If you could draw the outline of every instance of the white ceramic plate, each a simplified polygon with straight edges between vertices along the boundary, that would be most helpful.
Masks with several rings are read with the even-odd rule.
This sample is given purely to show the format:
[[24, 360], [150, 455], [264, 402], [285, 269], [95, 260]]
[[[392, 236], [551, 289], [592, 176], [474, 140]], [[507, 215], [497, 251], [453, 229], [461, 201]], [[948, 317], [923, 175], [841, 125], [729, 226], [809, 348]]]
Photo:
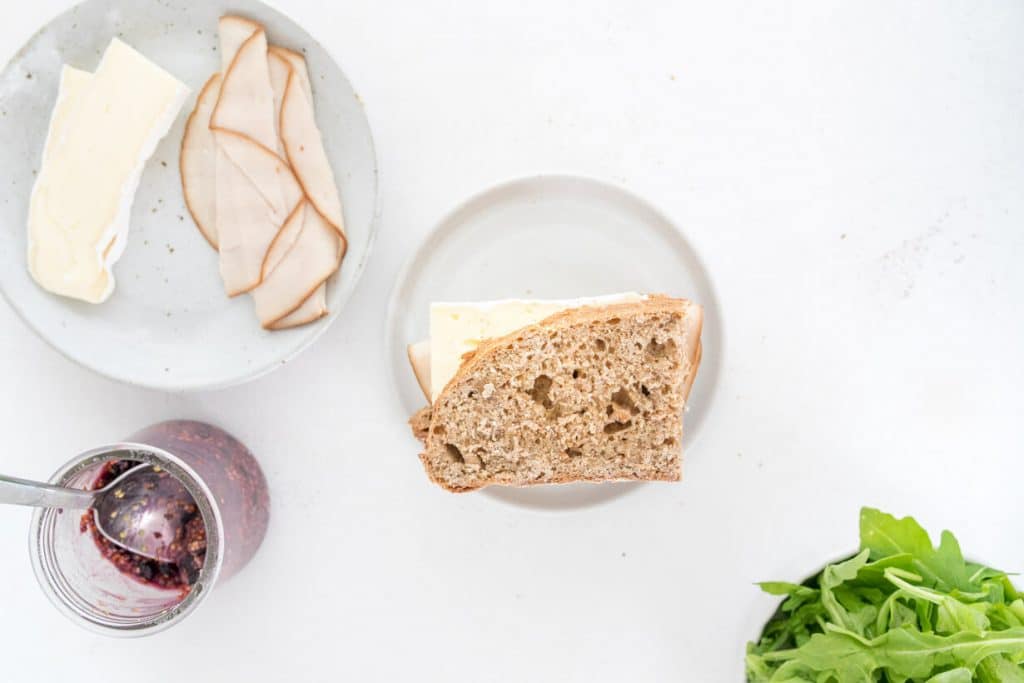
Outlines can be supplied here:
[[[168, 390], [222, 387], [251, 379], [276, 368], [311, 344], [337, 316], [353, 290], [366, 261], [374, 235], [377, 210], [377, 165], [371, 134], [361, 101], [327, 51], [287, 17], [255, 0], [160, 0], [89, 0], [49, 22], [18, 53], [0, 76], [0, 144], [4, 181], [0, 185], [0, 287], [13, 308], [44, 339], [72, 359], [100, 373], [129, 383]], [[328, 284], [329, 317], [292, 331], [266, 332], [259, 327], [249, 297], [226, 298], [218, 272], [216, 254], [200, 235], [186, 210], [179, 181], [178, 154], [185, 119], [194, 103], [190, 100], [146, 167], [135, 201], [126, 251], [114, 270], [117, 286], [109, 301], [96, 306], [48, 294], [33, 282], [25, 264], [27, 205], [56, 92], [62, 62], [92, 71], [111, 37], [118, 36], [193, 88], [193, 96], [218, 67], [217, 18], [230, 10], [265, 24], [271, 42], [302, 51], [307, 57], [324, 143], [340, 186], [349, 241], [348, 252], [341, 269]]]
[[[542, 176], [506, 182], [472, 198], [445, 217], [412, 258], [396, 282], [388, 311], [387, 346], [403, 414], [410, 415], [426, 403], [408, 365], [406, 345], [429, 336], [428, 308], [432, 301], [488, 300], [506, 298], [568, 298], [632, 291], [669, 294], [694, 300], [704, 305], [703, 360], [690, 397], [685, 423], [684, 449], [693, 458], [693, 443], [711, 403], [721, 364], [722, 332], [714, 290], [698, 256], [679, 230], [650, 204], [620, 188], [596, 180], [569, 176]], [[601, 503], [636, 489], [639, 483], [614, 483], [524, 487], [489, 487], [484, 493], [513, 504], [549, 509], [575, 508]]]

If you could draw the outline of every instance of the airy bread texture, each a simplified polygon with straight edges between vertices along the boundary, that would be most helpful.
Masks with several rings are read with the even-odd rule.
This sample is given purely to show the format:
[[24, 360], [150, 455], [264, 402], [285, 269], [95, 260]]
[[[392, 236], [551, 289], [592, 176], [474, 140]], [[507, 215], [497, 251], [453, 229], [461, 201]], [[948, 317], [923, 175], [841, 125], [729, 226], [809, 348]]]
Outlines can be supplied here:
[[494, 484], [518, 486], [579, 481], [644, 480], [678, 481], [681, 476], [682, 411], [700, 360], [701, 306], [688, 301], [653, 295], [640, 302], [571, 309], [501, 338], [485, 341], [464, 363], [433, 404], [410, 419], [414, 434], [426, 444], [421, 459], [431, 480], [452, 492], [464, 492]]

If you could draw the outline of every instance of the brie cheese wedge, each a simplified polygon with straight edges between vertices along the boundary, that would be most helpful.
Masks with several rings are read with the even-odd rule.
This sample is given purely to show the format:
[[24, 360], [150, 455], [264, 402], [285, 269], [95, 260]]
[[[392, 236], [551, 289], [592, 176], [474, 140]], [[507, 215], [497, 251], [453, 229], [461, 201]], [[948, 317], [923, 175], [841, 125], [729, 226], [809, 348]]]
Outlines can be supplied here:
[[45, 145], [42, 165], [31, 195], [28, 223], [28, 266], [37, 284], [54, 293], [92, 303], [106, 301], [115, 285], [111, 268], [124, 251], [132, 202], [146, 162], [175, 119], [189, 92], [177, 79], [116, 38], [111, 41], [94, 75], [68, 68], [62, 72], [61, 85]]

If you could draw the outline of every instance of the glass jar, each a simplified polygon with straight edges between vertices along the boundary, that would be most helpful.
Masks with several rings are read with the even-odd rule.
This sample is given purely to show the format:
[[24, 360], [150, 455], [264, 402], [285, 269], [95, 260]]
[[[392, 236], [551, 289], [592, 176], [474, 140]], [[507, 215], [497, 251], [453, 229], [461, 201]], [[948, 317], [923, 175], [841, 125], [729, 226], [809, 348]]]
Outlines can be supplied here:
[[140, 636], [158, 632], [178, 622], [199, 606], [217, 583], [231, 577], [253, 557], [266, 532], [269, 515], [269, 496], [264, 476], [256, 460], [242, 443], [218, 427], [195, 421], [176, 420], [150, 426], [128, 437], [125, 441], [95, 448], [78, 455], [50, 478], [50, 484], [91, 490], [108, 461], [127, 460], [158, 465], [180, 481], [194, 500], [202, 516], [206, 537], [206, 555], [196, 578], [186, 590], [161, 588], [121, 571], [102, 554], [93, 537], [82, 524], [82, 511], [38, 508], [32, 519], [30, 549], [36, 577], [52, 602], [72, 620], [98, 633], [117, 636]]

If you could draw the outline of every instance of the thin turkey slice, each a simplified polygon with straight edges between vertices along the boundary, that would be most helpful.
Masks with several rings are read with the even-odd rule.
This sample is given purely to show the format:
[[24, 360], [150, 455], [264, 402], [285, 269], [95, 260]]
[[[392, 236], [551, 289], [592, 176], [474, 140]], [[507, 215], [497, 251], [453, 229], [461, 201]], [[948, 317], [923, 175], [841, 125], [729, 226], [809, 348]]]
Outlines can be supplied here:
[[[301, 325], [317, 320], [328, 312], [326, 305], [326, 282], [323, 282], [292, 312], [268, 326], [268, 329], [278, 330]], [[299, 219], [282, 227], [268, 251], [264, 266], [264, 274], [271, 273], [291, 251], [302, 230], [304, 216]], [[296, 210], [301, 210], [308, 204], [304, 203]]]
[[310, 80], [305, 58], [299, 52], [278, 46], [268, 46], [268, 54], [286, 62], [295, 73], [299, 79], [302, 90], [310, 102], [314, 102]]
[[[215, 213], [219, 239], [220, 269], [228, 295], [233, 296], [253, 289], [263, 280], [265, 260], [270, 246], [278, 235], [284, 221], [275, 214], [257, 184], [252, 181], [253, 177], [280, 183], [284, 186], [298, 187], [289, 168], [273, 153], [245, 137], [225, 131], [216, 131], [217, 144], [216, 169], [217, 200]], [[296, 206], [301, 201], [299, 192], [293, 191]], [[247, 172], [233, 160], [240, 159], [246, 164]]]
[[268, 326], [272, 330], [279, 330], [304, 325], [316, 321], [328, 313], [326, 305], [326, 283], [322, 283], [313, 293], [308, 296], [296, 310]]
[[[270, 279], [276, 269], [291, 252], [303, 230], [305, 223], [305, 214], [309, 202], [303, 199], [281, 227], [268, 248], [263, 265], [264, 280], [261, 287], [272, 287], [274, 282]], [[253, 292], [253, 296], [257, 303], [257, 313], [259, 313], [260, 300], [267, 301], [269, 292], [260, 292], [259, 286]], [[302, 302], [298, 302], [300, 308]]]
[[222, 61], [221, 68], [222, 72], [226, 72], [242, 44], [258, 31], [263, 29], [262, 25], [249, 19], [235, 15], [225, 15], [218, 20], [218, 29], [219, 47]]
[[[333, 227], [321, 216], [309, 202], [304, 202], [283, 227], [281, 232], [299, 232], [287, 254], [281, 259], [276, 253], [277, 244], [268, 255], [268, 262], [275, 265], [259, 287], [252, 292], [258, 318], [264, 327], [269, 328], [301, 306], [314, 291], [336, 271], [344, 251], [344, 246]], [[285, 243], [278, 239], [278, 244]]]
[[341, 237], [345, 235], [341, 203], [334, 175], [324, 149], [320, 133], [317, 127], [312, 101], [305, 91], [299, 69], [293, 68], [283, 97], [279, 128], [286, 155], [306, 195], [317, 210], [336, 230]]
[[198, 96], [195, 107], [186, 124], [180, 155], [180, 173], [186, 204], [199, 230], [215, 249], [219, 249], [216, 216], [216, 198], [217, 154], [215, 137], [210, 128], [211, 117], [220, 97], [223, 73], [229, 69], [240, 47], [262, 27], [255, 22], [238, 16], [227, 15], [220, 18], [218, 26], [222, 71], [211, 76]]
[[262, 267], [264, 276], [268, 275], [275, 270], [291, 251], [301, 233], [304, 222], [304, 212], [308, 202], [301, 198], [299, 202], [284, 222], [267, 248]]
[[220, 96], [211, 117], [210, 125], [212, 129], [228, 130], [240, 133], [271, 150], [277, 148], [277, 135], [274, 123], [274, 105], [268, 65], [266, 35], [263, 30], [257, 30], [241, 45], [224, 75]]
[[428, 402], [431, 403], [431, 368], [430, 364], [431, 352], [431, 343], [430, 338], [411, 344], [407, 348], [407, 354], [414, 374], [418, 383]]
[[[308, 324], [324, 316], [328, 311], [326, 304], [326, 281], [320, 284], [295, 310], [271, 324], [267, 329], [278, 330]], [[297, 220], [295, 225], [287, 229], [283, 227], [279, 232], [268, 252], [264, 265], [264, 274], [272, 272], [291, 251], [298, 237], [301, 233], [302, 222]]]
[[179, 165], [183, 192], [188, 210], [201, 233], [214, 248], [218, 248], [216, 224], [216, 144], [214, 135], [209, 128], [210, 117], [220, 93], [221, 73], [216, 73], [206, 83], [197, 98], [195, 107], [187, 121], [181, 147]]
[[215, 134], [217, 144], [255, 186], [271, 212], [271, 220], [278, 225], [282, 225], [295, 208], [303, 196], [302, 190], [286, 161], [278, 156], [272, 151], [241, 134], [231, 131], [217, 130]]
[[[289, 76], [294, 72], [299, 79], [304, 92], [312, 102], [312, 94], [304, 58], [297, 53], [277, 46], [269, 46], [268, 51], [268, 60], [275, 106], [276, 120], [279, 125], [282, 100]], [[319, 319], [328, 312], [326, 304], [326, 283], [321, 283], [296, 310], [272, 324], [268, 328], [277, 330], [307, 324]], [[281, 246], [287, 244], [288, 236], [283, 234]]]
[[288, 60], [281, 56], [275, 47], [271, 46], [268, 50], [268, 64], [274, 107], [274, 123], [277, 134], [277, 153], [284, 158], [286, 156], [279, 132], [280, 113], [285, 89], [288, 79], [292, 72], [292, 68]]

